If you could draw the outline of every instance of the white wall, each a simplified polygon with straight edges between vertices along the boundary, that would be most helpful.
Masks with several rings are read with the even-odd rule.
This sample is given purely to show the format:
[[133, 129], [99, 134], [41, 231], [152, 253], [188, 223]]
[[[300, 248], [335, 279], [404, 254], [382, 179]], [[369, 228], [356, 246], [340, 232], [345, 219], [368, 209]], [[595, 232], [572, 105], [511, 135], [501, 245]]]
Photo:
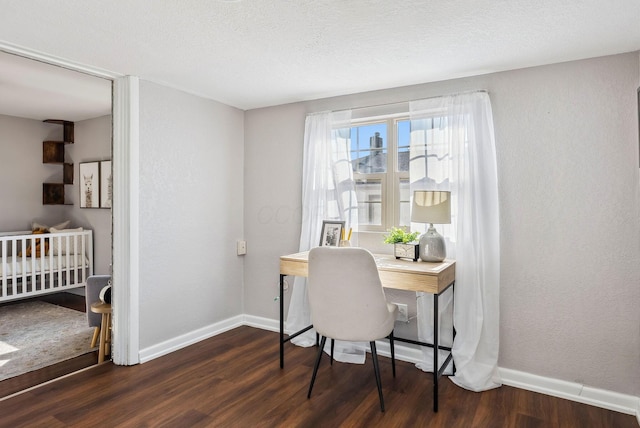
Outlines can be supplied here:
[[245, 311], [249, 314], [278, 320], [277, 292], [278, 256], [297, 251], [300, 230], [302, 145], [305, 113], [398, 102], [476, 89], [488, 89], [493, 105], [498, 161], [501, 237], [501, 345], [499, 366], [627, 394], [640, 395], [640, 255], [638, 135], [636, 90], [639, 80], [638, 53], [634, 53], [547, 66], [248, 111], [245, 116], [245, 228], [249, 251], [245, 264]]
[[140, 183], [139, 187], [140, 225], [140, 280], [139, 289], [140, 311], [140, 348], [144, 349], [217, 322], [243, 313], [242, 301], [243, 261], [236, 254], [236, 240], [243, 236], [243, 111], [146, 81], [140, 81]]
[[[42, 182], [62, 182], [62, 167], [58, 165], [42, 164], [42, 141], [47, 140], [62, 140], [62, 127], [45, 123], [36, 120], [0, 115], [0, 179], [2, 183], [0, 187], [0, 231], [21, 231], [30, 230], [32, 221], [48, 224], [58, 223], [67, 219], [67, 207], [63, 205], [42, 205]], [[67, 191], [72, 192], [72, 186], [66, 186]]]
[[3, 184], [0, 187], [0, 231], [30, 230], [33, 221], [48, 225], [53, 225], [66, 220], [71, 220], [70, 228], [80, 226], [94, 230], [94, 268], [96, 273], [109, 273], [111, 256], [111, 211], [107, 209], [80, 209], [77, 203], [79, 188], [79, 163], [84, 161], [109, 159], [111, 151], [111, 115], [74, 123], [75, 143], [65, 146], [66, 161], [74, 164], [74, 184], [65, 186], [65, 200], [72, 205], [42, 205], [42, 182], [62, 182], [62, 166], [42, 163], [42, 140], [62, 140], [62, 126], [36, 120], [0, 115], [0, 179]]
[[97, 118], [75, 123], [75, 138], [78, 143], [66, 147], [74, 162], [74, 182], [73, 191], [70, 196], [74, 206], [69, 208], [72, 225], [82, 226], [93, 230], [94, 250], [94, 273], [99, 274], [111, 274], [112, 244], [112, 216], [111, 209], [101, 208], [79, 208], [79, 197], [82, 180], [79, 171], [79, 163], [111, 159], [112, 125], [111, 114]]
[[637, 53], [505, 73], [500, 80], [502, 90], [495, 95], [500, 180], [502, 246], [501, 327], [500, 366], [640, 396], [640, 237], [638, 187], [638, 142], [636, 88], [638, 79]]
[[245, 214], [245, 236], [247, 240], [247, 254], [245, 258], [244, 280], [245, 313], [278, 320], [279, 303], [273, 299], [279, 294], [279, 255], [296, 252], [298, 247], [300, 233], [302, 169], [302, 158], [303, 154], [302, 139], [304, 132], [305, 109], [301, 103], [263, 109], [247, 111], [245, 115]]

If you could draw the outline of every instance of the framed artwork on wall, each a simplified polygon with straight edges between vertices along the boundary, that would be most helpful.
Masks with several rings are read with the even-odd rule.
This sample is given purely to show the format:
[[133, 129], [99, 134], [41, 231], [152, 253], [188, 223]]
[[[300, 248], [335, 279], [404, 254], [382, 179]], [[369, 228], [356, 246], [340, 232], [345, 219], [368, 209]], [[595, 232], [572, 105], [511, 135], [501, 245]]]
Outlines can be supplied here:
[[345, 226], [345, 221], [334, 221], [324, 220], [322, 225], [320, 242], [319, 246], [338, 246], [342, 235], [342, 232]]
[[80, 208], [99, 208], [100, 199], [99, 190], [100, 175], [99, 172], [100, 162], [86, 162], [79, 164], [80, 200]]
[[111, 160], [105, 161], [100, 161], [100, 208], [112, 208], [112, 173]]

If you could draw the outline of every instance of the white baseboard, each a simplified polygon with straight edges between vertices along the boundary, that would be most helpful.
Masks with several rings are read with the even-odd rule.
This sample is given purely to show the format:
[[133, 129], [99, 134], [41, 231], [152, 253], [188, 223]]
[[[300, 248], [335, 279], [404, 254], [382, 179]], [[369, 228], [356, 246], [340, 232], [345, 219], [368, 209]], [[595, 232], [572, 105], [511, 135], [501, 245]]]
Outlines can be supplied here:
[[244, 325], [271, 331], [279, 332], [279, 322], [275, 320], [260, 317], [245, 315], [239, 315], [210, 325], [141, 350], [140, 349], [139, 356], [140, 364], [183, 348], [195, 343]]
[[238, 327], [244, 325], [243, 315], [239, 315], [210, 325], [146, 348], [139, 351], [139, 360], [141, 364], [151, 360], [162, 356], [198, 342]]
[[269, 319], [255, 316], [247, 315], [243, 315], [244, 322], [243, 324], [248, 326], [276, 332], [279, 332], [279, 321], [277, 320]]
[[[211, 325], [140, 350], [139, 355], [140, 364], [146, 362], [183, 348], [195, 343], [225, 332], [243, 325], [275, 332], [279, 332], [279, 321], [271, 319], [248, 315], [241, 315], [215, 323]], [[413, 363], [418, 363], [421, 359], [421, 351], [417, 349], [413, 348], [396, 343], [396, 359]], [[390, 352], [388, 344], [382, 342], [378, 348], [379, 355], [383, 356], [390, 357]]]
[[570, 400], [627, 414], [636, 415], [640, 421], [640, 397], [615, 392], [587, 386], [577, 383], [550, 378], [505, 368], [499, 368], [499, 373], [503, 384], [540, 393]]
[[[502, 384], [540, 393], [636, 416], [640, 425], [640, 397], [615, 392], [587, 386], [573, 382], [569, 382], [505, 368], [498, 369]], [[279, 322], [276, 320], [247, 315], [239, 315], [141, 350], [139, 354], [140, 362], [143, 363], [243, 325], [275, 332], [279, 332]], [[420, 350], [397, 342], [396, 347], [396, 359], [412, 363], [421, 362], [422, 354]], [[390, 356], [389, 345], [382, 341], [378, 347], [379, 355]]]

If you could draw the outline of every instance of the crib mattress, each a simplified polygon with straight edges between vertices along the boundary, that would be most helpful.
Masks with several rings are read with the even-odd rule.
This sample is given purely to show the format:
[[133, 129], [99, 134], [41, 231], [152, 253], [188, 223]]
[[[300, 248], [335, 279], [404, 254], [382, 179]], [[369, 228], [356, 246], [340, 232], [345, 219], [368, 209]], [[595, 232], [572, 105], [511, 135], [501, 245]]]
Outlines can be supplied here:
[[26, 275], [30, 275], [34, 272], [37, 274], [43, 273], [47, 274], [52, 273], [56, 273], [61, 270], [66, 270], [68, 265], [70, 269], [79, 269], [83, 267], [89, 268], [89, 259], [81, 254], [70, 255], [52, 256], [45, 256], [45, 258], [15, 257], [15, 273], [14, 270], [14, 257], [6, 257], [6, 265], [3, 259], [0, 259], [0, 279], [2, 279], [6, 274], [8, 278]]

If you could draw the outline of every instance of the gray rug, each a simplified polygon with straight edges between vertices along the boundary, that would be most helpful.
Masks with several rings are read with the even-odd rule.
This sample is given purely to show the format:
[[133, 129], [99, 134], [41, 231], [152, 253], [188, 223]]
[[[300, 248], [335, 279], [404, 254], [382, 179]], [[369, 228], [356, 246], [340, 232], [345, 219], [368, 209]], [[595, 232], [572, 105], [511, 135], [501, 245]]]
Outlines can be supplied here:
[[28, 301], [0, 307], [0, 381], [9, 378], [91, 352], [90, 343], [94, 329], [88, 326], [85, 313], [40, 301]]

